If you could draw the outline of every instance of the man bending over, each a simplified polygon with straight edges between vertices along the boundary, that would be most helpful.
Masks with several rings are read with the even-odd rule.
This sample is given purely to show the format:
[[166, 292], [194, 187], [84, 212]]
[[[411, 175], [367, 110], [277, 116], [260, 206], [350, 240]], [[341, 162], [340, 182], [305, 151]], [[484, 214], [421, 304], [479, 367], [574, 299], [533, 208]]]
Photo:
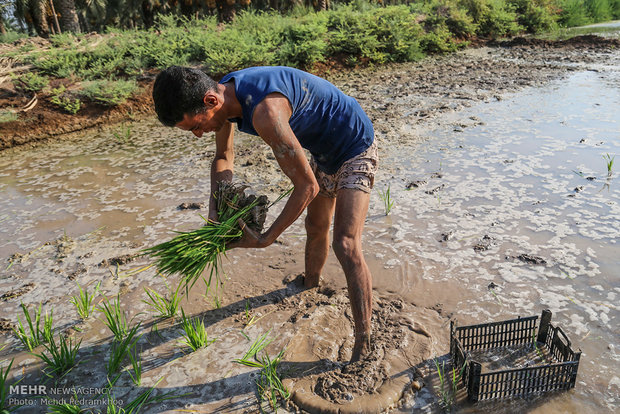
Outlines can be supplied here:
[[[305, 224], [307, 235], [305, 251], [305, 287], [318, 287], [321, 271], [327, 259], [329, 247], [329, 231], [333, 217], [333, 249], [345, 273], [355, 328], [355, 340], [351, 362], [364, 358], [370, 351], [372, 299], [372, 277], [363, 256], [361, 238], [377, 165], [377, 150], [372, 123], [355, 99], [346, 95], [326, 80], [296, 69], [285, 67], [253, 67], [230, 73], [217, 83], [198, 69], [173, 66], [160, 73], [155, 80], [153, 95], [157, 115], [164, 125], [177, 127], [201, 137], [203, 133], [215, 132], [216, 151], [211, 168], [211, 189], [209, 219], [217, 220], [216, 204], [213, 197], [218, 180], [232, 181], [234, 153], [232, 124], [236, 123], [240, 131], [259, 136], [270, 146], [281, 169], [292, 181], [294, 189], [282, 211], [268, 230], [260, 235], [243, 225], [244, 236], [230, 247], [262, 248], [270, 245], [307, 209]], [[311, 153], [311, 161], [307, 160], [303, 148]]]

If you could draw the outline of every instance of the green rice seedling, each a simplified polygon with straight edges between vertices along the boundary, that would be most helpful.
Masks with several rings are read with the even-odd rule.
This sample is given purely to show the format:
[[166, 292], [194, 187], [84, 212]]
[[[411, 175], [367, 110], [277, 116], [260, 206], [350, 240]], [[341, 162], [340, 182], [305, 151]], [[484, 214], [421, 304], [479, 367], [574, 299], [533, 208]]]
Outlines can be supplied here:
[[186, 317], [183, 309], [181, 309], [182, 314], [181, 325], [184, 332], [183, 336], [184, 340], [183, 343], [190, 347], [193, 352], [201, 348], [205, 348], [216, 340], [209, 340], [203, 320], [197, 317], [191, 318]]
[[130, 370], [129, 374], [132, 380], [136, 386], [140, 386], [141, 382], [142, 368], [142, 362], [139, 351], [137, 349], [137, 345], [134, 345], [133, 349], [129, 352], [129, 356], [133, 371], [133, 375]]
[[440, 401], [440, 405], [448, 412], [450, 412], [455, 401], [458, 390], [459, 382], [461, 379], [466, 365], [466, 361], [458, 372], [454, 366], [451, 371], [451, 378], [447, 377], [450, 375], [446, 372], [445, 361], [442, 361], [441, 368], [437, 359], [434, 360], [440, 384], [435, 387], [439, 395]]
[[128, 334], [129, 330], [125, 312], [120, 308], [120, 295], [117, 295], [116, 303], [112, 303], [106, 298], [102, 299], [102, 304], [99, 308], [99, 311], [103, 313], [106, 319], [103, 321], [113, 334], [117, 342], [121, 342]]
[[[236, 362], [246, 366], [262, 368], [263, 366], [261, 362], [257, 360], [257, 354], [273, 342], [275, 338], [268, 338], [270, 330], [255, 340], [247, 351], [242, 358], [233, 360]], [[250, 341], [249, 337], [242, 332], [243, 335]]]
[[26, 305], [21, 303], [21, 307], [24, 314], [28, 333], [21, 320], [18, 316], [18, 323], [17, 328], [13, 328], [13, 332], [22, 343], [29, 351], [33, 351], [37, 346], [49, 340], [52, 335], [52, 328], [53, 318], [52, 313], [44, 315], [43, 329], [40, 328], [41, 318], [41, 310], [42, 306], [41, 303], [34, 313], [34, 322]]
[[118, 401], [114, 397], [113, 392], [113, 388], [115, 381], [109, 382], [107, 397], [107, 407], [106, 414], [137, 414], [142, 408], [145, 405], [162, 402], [170, 399], [183, 397], [189, 394], [173, 395], [171, 391], [157, 396], [151, 396], [155, 388], [163, 378], [160, 378], [154, 386], [145, 391], [133, 400], [124, 405], [124, 407], [120, 407], [117, 405]]
[[[205, 281], [208, 289], [215, 280], [219, 287], [222, 283], [221, 275], [222, 271], [222, 258], [226, 253], [226, 244], [239, 239], [244, 234], [237, 221], [241, 219], [251, 228], [257, 231], [261, 231], [267, 209], [275, 202], [268, 206], [266, 197], [246, 197], [243, 192], [245, 188], [228, 182], [220, 182], [216, 197], [219, 222], [213, 222], [202, 217], [207, 224], [196, 230], [187, 232], [180, 232], [171, 240], [143, 250], [142, 253], [155, 258], [157, 269], [167, 275], [177, 273], [183, 275], [186, 291], [194, 285], [205, 269], [209, 268], [209, 277]], [[291, 189], [276, 200], [276, 202], [285, 196], [290, 193]]]
[[61, 404], [56, 404], [48, 405], [48, 413], [53, 414], [77, 414], [86, 413], [87, 411], [78, 405], [74, 404], [65, 403]]
[[280, 399], [287, 400], [290, 398], [290, 393], [286, 387], [283, 384], [277, 370], [278, 366], [282, 359], [284, 354], [284, 349], [272, 360], [266, 352], [261, 359], [263, 367], [261, 370], [259, 377], [256, 381], [259, 401], [260, 404], [263, 398], [267, 397], [269, 403], [273, 411], [277, 412], [278, 403]]
[[170, 291], [170, 296], [163, 296], [151, 289], [145, 288], [145, 291], [150, 300], [143, 300], [154, 312], [158, 313], [160, 317], [167, 318], [176, 317], [182, 297], [179, 293], [183, 283], [179, 283], [179, 284], [174, 292]]
[[14, 360], [11, 361], [6, 368], [0, 368], [0, 413], [4, 414], [9, 413], [15, 411], [18, 407], [10, 407], [8, 403], [7, 398], [9, 394], [7, 390], [7, 383], [8, 375], [11, 369]]
[[268, 338], [270, 331], [257, 338], [252, 344], [249, 349], [242, 358], [233, 361], [249, 367], [260, 368], [259, 378], [256, 380], [258, 401], [260, 405], [266, 396], [272, 410], [277, 411], [278, 403], [281, 399], [286, 400], [290, 398], [290, 394], [287, 388], [283, 385], [277, 370], [284, 354], [284, 348], [273, 360], [265, 351], [260, 358], [257, 354], [265, 349], [264, 348], [273, 342], [274, 338]]
[[89, 294], [87, 289], [82, 289], [78, 282], [79, 295], [71, 297], [71, 302], [75, 305], [77, 313], [83, 321], [88, 318], [96, 306], [93, 302], [97, 291], [98, 291], [100, 286], [100, 282], [98, 282], [92, 294]]
[[140, 339], [141, 335], [136, 335], [141, 326], [140, 322], [131, 329], [122, 339], [115, 339], [112, 344], [110, 351], [110, 358], [107, 365], [108, 378], [119, 372], [124, 360], [130, 355], [132, 350], [135, 346], [137, 341]]
[[49, 342], [43, 345], [49, 354], [48, 356], [43, 352], [39, 354], [33, 354], [43, 361], [47, 365], [47, 369], [43, 372], [50, 377], [54, 376], [61, 377], [76, 365], [77, 354], [81, 345], [81, 340], [74, 344], [72, 338], [60, 334], [58, 344], [52, 335]]
[[390, 186], [389, 184], [387, 188], [385, 191], [379, 190], [379, 195], [384, 204], [385, 213], [386, 217], [390, 212], [394, 204], [394, 202], [391, 198], [390, 190]]
[[613, 173], [612, 169], [614, 164], [615, 156], [611, 157], [608, 153], [602, 157], [605, 159], [608, 173], [608, 176], [611, 177]]
[[114, 132], [113, 134], [116, 140], [120, 143], [125, 143], [129, 141], [131, 137], [131, 125], [126, 126], [123, 124], [120, 131], [118, 132]]

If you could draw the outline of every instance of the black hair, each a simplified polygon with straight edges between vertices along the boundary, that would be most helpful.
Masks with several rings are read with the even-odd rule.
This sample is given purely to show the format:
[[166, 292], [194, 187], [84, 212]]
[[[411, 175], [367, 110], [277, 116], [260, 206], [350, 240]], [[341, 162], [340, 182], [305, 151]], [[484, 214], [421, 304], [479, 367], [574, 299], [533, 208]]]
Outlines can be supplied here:
[[216, 82], [203, 72], [197, 69], [187, 67], [175, 66], [171, 66], [158, 74], [155, 80], [153, 88], [153, 98], [156, 112], [161, 123], [167, 126], [175, 126], [183, 120], [185, 114], [193, 115], [200, 112], [205, 107], [203, 99], [205, 95], [208, 91], [217, 91], [217, 86]]

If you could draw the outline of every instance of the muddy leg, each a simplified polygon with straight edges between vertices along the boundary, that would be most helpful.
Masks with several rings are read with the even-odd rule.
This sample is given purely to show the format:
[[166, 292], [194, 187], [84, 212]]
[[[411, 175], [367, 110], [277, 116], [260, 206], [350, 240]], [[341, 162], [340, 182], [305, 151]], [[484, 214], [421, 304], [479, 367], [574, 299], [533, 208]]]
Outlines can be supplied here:
[[319, 284], [321, 271], [326, 261], [329, 249], [329, 230], [334, 211], [335, 199], [318, 195], [314, 199], [308, 206], [305, 224], [307, 236], [305, 251], [305, 269], [304, 286], [308, 288], [317, 287]]
[[367, 357], [370, 351], [371, 320], [372, 308], [372, 276], [363, 256], [361, 241], [364, 223], [369, 203], [369, 194], [358, 190], [346, 189], [338, 190], [334, 223], [334, 235], [333, 248], [346, 276], [349, 295], [355, 328], [355, 340], [351, 362]]

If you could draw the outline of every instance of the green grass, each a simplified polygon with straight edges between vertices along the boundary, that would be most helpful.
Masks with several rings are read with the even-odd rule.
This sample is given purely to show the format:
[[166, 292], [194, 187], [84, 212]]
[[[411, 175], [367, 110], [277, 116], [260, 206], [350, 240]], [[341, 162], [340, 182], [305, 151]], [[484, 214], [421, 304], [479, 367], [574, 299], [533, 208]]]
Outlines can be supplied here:
[[129, 352], [128, 356], [130, 360], [133, 372], [129, 372], [132, 380], [136, 386], [141, 386], [142, 370], [142, 361], [140, 355], [140, 353], [137, 348], [137, 345], [134, 344], [133, 349]]
[[94, 289], [91, 295], [86, 288], [84, 290], [78, 283], [79, 295], [71, 297], [71, 303], [73, 303], [79, 316], [83, 320], [87, 319], [92, 313], [96, 305], [94, 303], [94, 298], [100, 287], [100, 282], [98, 282]]
[[125, 312], [121, 309], [120, 302], [120, 295], [117, 295], [116, 301], [112, 304], [106, 297], [102, 301], [102, 305], [98, 308], [105, 318], [103, 321], [113, 334], [116, 341], [121, 342], [126, 337], [129, 332], [128, 323]]
[[21, 303], [21, 307], [26, 321], [26, 325], [24, 325], [19, 317], [17, 327], [12, 329], [14, 333], [28, 351], [33, 351], [36, 347], [45, 342], [50, 340], [52, 336], [53, 310], [49, 315], [46, 313], [43, 319], [43, 329], [41, 329], [41, 311], [42, 307], [41, 303], [34, 313], [34, 320], [27, 307], [25, 304]]
[[123, 124], [118, 132], [113, 132], [113, 135], [118, 143], [126, 143], [130, 140], [132, 131], [131, 130], [131, 125], [127, 125]]
[[181, 327], [184, 333], [182, 335], [184, 339], [182, 342], [194, 351], [195, 351], [201, 348], [206, 348], [216, 340], [209, 340], [203, 320], [197, 317], [193, 318], [188, 318], [185, 314], [183, 309], [181, 309], [182, 314]]
[[185, 396], [188, 394], [177, 395], [173, 395], [172, 392], [167, 392], [163, 394], [154, 396], [152, 395], [155, 388], [163, 378], [162, 378], [152, 387], [141, 393], [133, 400], [128, 402], [122, 407], [116, 404], [121, 400], [115, 399], [113, 392], [114, 381], [109, 382], [108, 392], [106, 393], [108, 401], [107, 408], [105, 412], [107, 414], [137, 414], [145, 405], [157, 403], [176, 398], [180, 398]]
[[72, 338], [63, 335], [59, 335], [59, 342], [57, 343], [53, 336], [50, 339], [49, 343], [45, 343], [44, 346], [49, 355], [44, 352], [35, 355], [44, 362], [47, 366], [44, 373], [50, 377], [54, 376], [61, 377], [71, 370], [77, 364], [77, 354], [81, 345], [81, 340], [74, 344]]
[[179, 307], [182, 297], [180, 294], [182, 283], [179, 284], [174, 292], [168, 288], [169, 290], [168, 295], [164, 296], [151, 289], [145, 288], [145, 292], [149, 298], [148, 300], [143, 300], [153, 311], [163, 318], [174, 318], [178, 312]]

